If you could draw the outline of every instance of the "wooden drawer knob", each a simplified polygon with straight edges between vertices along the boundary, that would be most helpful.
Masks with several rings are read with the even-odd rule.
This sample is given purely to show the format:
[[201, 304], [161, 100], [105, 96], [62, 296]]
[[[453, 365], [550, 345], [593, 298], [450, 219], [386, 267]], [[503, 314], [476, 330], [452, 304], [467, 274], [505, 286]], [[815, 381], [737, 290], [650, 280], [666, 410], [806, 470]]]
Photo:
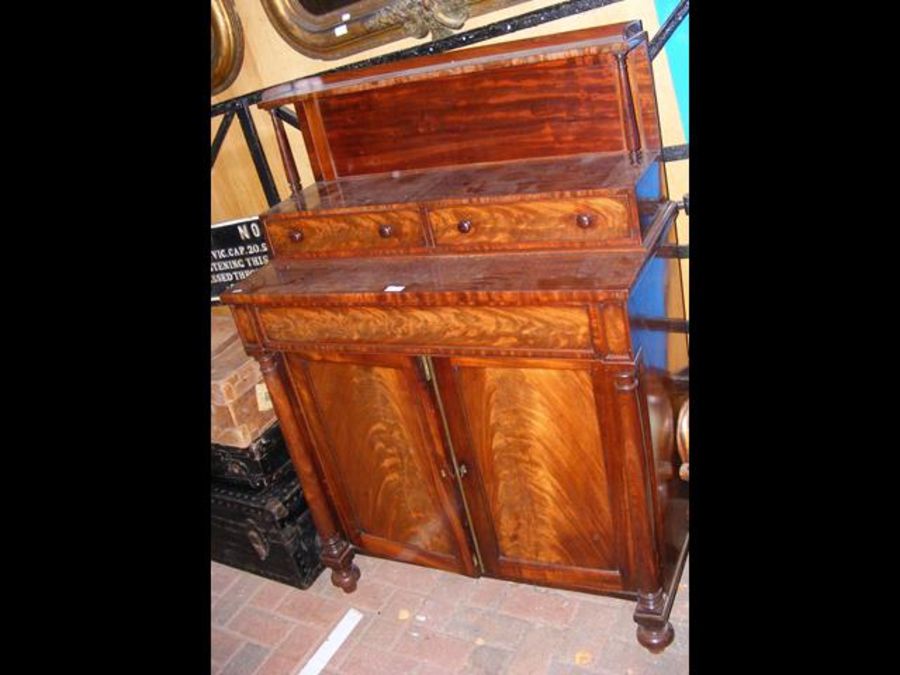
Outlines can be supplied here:
[[459, 232], [465, 234], [470, 232], [472, 228], [472, 221], [469, 219], [463, 219], [457, 224], [457, 228]]
[[289, 236], [290, 240], [296, 243], [298, 243], [302, 241], [304, 237], [303, 231], [299, 229], [290, 231]]
[[593, 225], [594, 221], [593, 216], [586, 214], [577, 214], [576, 223], [580, 228], [585, 229], [589, 228]]
[[388, 224], [381, 224], [378, 229], [379, 235], [383, 238], [388, 238], [392, 236], [393, 232], [393, 227]]

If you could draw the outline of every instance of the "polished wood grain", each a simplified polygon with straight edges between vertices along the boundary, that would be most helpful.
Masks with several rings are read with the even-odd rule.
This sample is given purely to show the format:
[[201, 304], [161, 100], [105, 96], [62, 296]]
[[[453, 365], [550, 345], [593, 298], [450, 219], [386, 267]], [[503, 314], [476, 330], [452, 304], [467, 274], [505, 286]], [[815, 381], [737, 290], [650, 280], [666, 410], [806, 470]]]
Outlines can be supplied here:
[[[276, 305], [372, 305], [376, 306], [513, 305], [579, 304], [613, 299], [624, 300], [630, 284], [642, 266], [647, 253], [640, 250], [597, 250], [593, 251], [519, 252], [476, 255], [444, 255], [286, 260], [276, 259], [220, 296], [228, 304]], [[404, 285], [403, 292], [384, 292], [388, 285]]]
[[607, 485], [608, 481], [589, 368], [585, 364], [555, 368], [553, 362], [478, 361], [453, 359], [438, 372], [448, 407], [459, 406], [455, 424], [463, 423], [465, 430], [457, 428], [455, 445], [458, 458], [468, 466], [463, 482], [468, 500], [483, 517], [474, 524], [485, 568], [497, 576], [528, 579], [547, 584], [578, 583], [583, 587], [607, 589], [621, 586], [614, 524]]
[[437, 246], [467, 246], [475, 244], [502, 244], [562, 242], [592, 243], [613, 240], [623, 244], [639, 241], [639, 233], [635, 227], [627, 199], [586, 198], [577, 200], [539, 200], [487, 205], [469, 205], [429, 209], [428, 216]]
[[587, 314], [582, 307], [519, 307], [512, 309], [481, 307], [386, 308], [380, 307], [293, 308], [259, 308], [259, 318], [267, 339], [280, 342], [321, 343], [353, 343], [360, 342], [399, 345], [464, 345], [471, 344], [508, 348], [542, 348], [546, 350], [590, 350], [590, 335]]
[[630, 78], [628, 73], [627, 50], [617, 50], [614, 54], [615, 61], [617, 93], [616, 99], [620, 107], [624, 145], [624, 149], [628, 151], [629, 157], [635, 158], [640, 156], [640, 136], [634, 99]]
[[322, 118], [317, 98], [311, 98], [298, 103], [298, 120], [302, 120], [300, 125], [306, 142], [312, 170], [317, 181], [324, 180], [334, 180], [338, 175], [334, 163], [329, 140]]
[[321, 542], [321, 561], [332, 570], [331, 582], [346, 592], [354, 592], [361, 572], [353, 562], [353, 551], [333, 518], [331, 505], [333, 501], [320, 480], [318, 465], [312, 444], [305, 427], [294, 414], [295, 390], [290, 384], [290, 378], [284, 370], [284, 364], [282, 355], [264, 351], [257, 356], [261, 370], [285, 439], [292, 462], [304, 491], [304, 495]]
[[416, 209], [406, 209], [325, 216], [303, 217], [288, 221], [268, 222], [266, 228], [268, 240], [273, 255], [281, 258], [304, 257], [310, 254], [331, 251], [356, 251], [360, 249], [386, 250], [425, 245], [421, 214]]
[[649, 58], [646, 44], [640, 44], [630, 51], [628, 55], [628, 70], [636, 108], [638, 125], [640, 133], [640, 145], [644, 152], [662, 149], [661, 135], [651, 62]]
[[426, 424], [420, 399], [423, 393], [410, 359], [387, 357], [356, 362], [306, 361], [289, 355], [288, 360], [295, 381], [305, 381], [316, 406], [308, 412], [318, 451], [334, 489], [340, 492], [344, 516], [352, 529], [348, 534], [355, 545], [378, 554], [400, 557], [398, 546], [410, 556], [424, 557], [446, 569], [465, 571], [460, 550], [461, 525], [449, 522], [454, 517], [439, 474], [439, 468], [450, 463], [443, 458], [442, 451], [424, 431]]
[[252, 347], [258, 345], [260, 341], [255, 325], [252, 310], [248, 308], [231, 307], [232, 318], [242, 341], [246, 347]]
[[599, 314], [602, 325], [597, 334], [604, 337], [603, 351], [607, 356], [618, 357], [627, 359], [632, 356], [627, 313], [622, 303], [614, 302], [604, 302], [599, 305]]
[[535, 65], [511, 66], [500, 71], [473, 72], [440, 80], [416, 81], [385, 89], [327, 97], [318, 101], [337, 175], [341, 176], [481, 162], [604, 151], [622, 150], [622, 121], [616, 103], [615, 69], [611, 63], [586, 56], [576, 58], [579, 67], [573, 67], [568, 60], [551, 61]]
[[413, 202], [431, 207], [505, 203], [538, 198], [569, 199], [573, 198], [606, 197], [621, 201], [634, 195], [634, 186], [649, 171], [659, 171], [657, 151], [645, 151], [638, 161], [633, 161], [622, 152], [591, 152], [565, 156], [482, 163], [351, 176], [311, 184], [305, 187], [297, 199], [288, 199], [275, 206], [264, 215], [267, 223], [302, 215], [349, 213], [377, 206], [400, 208]]
[[641, 592], [652, 593], [661, 587], [660, 562], [656, 528], [659, 505], [655, 488], [655, 464], [650, 443], [651, 433], [647, 419], [643, 415], [638, 367], [635, 363], [608, 364], [604, 371], [606, 380], [603, 398], [608, 410], [602, 417], [616, 421], [613, 430], [616, 436], [615, 447], [628, 480], [623, 502], [630, 525], [628, 544], [630, 558], [628, 583]]
[[633, 150], [630, 139], [635, 127], [634, 102], [616, 58], [647, 38], [635, 23], [621, 24], [612, 33], [605, 28], [562, 34], [551, 40], [523, 41], [472, 49], [448, 56], [426, 57], [394, 65], [360, 70], [348, 76], [315, 77], [276, 87], [264, 94], [263, 109], [290, 102], [298, 105], [316, 180], [331, 180], [337, 177], [399, 170], [605, 151]]

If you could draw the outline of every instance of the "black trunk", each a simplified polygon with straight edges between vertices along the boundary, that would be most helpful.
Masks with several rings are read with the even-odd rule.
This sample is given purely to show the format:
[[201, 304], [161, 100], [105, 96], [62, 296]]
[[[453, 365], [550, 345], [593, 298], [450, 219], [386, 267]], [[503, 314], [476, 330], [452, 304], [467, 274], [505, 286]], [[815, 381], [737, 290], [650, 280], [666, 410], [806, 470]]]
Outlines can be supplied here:
[[305, 589], [315, 581], [322, 569], [319, 559], [319, 544], [312, 520], [296, 475], [291, 471], [265, 490], [257, 491], [216, 483], [211, 488], [211, 556], [213, 560], [293, 586]]
[[236, 485], [259, 489], [269, 487], [287, 474], [292, 474], [293, 470], [279, 425], [275, 423], [247, 448], [238, 448], [212, 443], [211, 448], [211, 474], [215, 480], [227, 482]]

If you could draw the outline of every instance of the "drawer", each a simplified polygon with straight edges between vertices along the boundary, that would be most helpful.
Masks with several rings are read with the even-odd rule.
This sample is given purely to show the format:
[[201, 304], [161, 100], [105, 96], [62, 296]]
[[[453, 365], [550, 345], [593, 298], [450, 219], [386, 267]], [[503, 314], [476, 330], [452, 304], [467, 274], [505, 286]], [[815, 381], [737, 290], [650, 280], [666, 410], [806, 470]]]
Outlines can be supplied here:
[[423, 228], [419, 211], [414, 209], [404, 210], [370, 212], [335, 215], [302, 217], [285, 221], [268, 221], [266, 225], [270, 246], [275, 257], [293, 257], [321, 251], [329, 251], [370, 249], [374, 251], [424, 246]]
[[533, 242], [600, 243], [607, 241], [632, 239], [631, 216], [626, 199], [600, 198], [541, 200], [503, 204], [463, 205], [431, 209], [428, 215], [437, 246], [461, 246], [473, 244], [498, 245]]
[[418, 308], [344, 307], [328, 308], [264, 307], [257, 310], [266, 338], [283, 343], [288, 342], [331, 344], [369, 343], [379, 345], [405, 345], [419, 347], [462, 347], [508, 349], [527, 349], [587, 351], [591, 349], [591, 333], [586, 309], [581, 307], [438, 307]]

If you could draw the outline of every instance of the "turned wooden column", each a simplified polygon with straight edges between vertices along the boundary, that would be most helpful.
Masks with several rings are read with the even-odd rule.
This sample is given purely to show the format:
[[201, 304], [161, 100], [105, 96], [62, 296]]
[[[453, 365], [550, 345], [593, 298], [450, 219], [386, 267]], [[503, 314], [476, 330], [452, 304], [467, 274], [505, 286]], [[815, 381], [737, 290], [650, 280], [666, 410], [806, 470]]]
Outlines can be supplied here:
[[277, 115], [275, 109], [269, 111], [274, 127], [279, 151], [288, 181], [291, 189], [292, 197], [296, 199], [299, 195], [302, 189], [298, 172], [289, 141], [287, 137], [283, 122]]
[[637, 636], [639, 643], [653, 652], [660, 652], [674, 640], [674, 631], [669, 619], [671, 604], [663, 585], [659, 555], [660, 528], [662, 524], [658, 517], [654, 471], [654, 461], [649, 432], [641, 415], [639, 370], [637, 364], [623, 363], [610, 366], [613, 385], [614, 406], [618, 421], [626, 488], [625, 501], [631, 528], [632, 546], [630, 551], [629, 572], [638, 591], [638, 601], [633, 617], [637, 625]]
[[326, 497], [321, 487], [311, 454], [311, 449], [295, 417], [290, 395], [282, 377], [278, 355], [267, 352], [256, 355], [288, 448], [291, 459], [300, 481], [313, 521], [322, 543], [320, 558], [323, 564], [332, 569], [331, 579], [334, 585], [349, 593], [355, 590], [361, 572], [353, 562], [354, 553], [348, 542], [341, 537], [331, 514]]
[[627, 63], [627, 52], [615, 52], [617, 71], [617, 76], [620, 89], [621, 114], [623, 123], [626, 149], [633, 163], [639, 161], [641, 154], [640, 132], [638, 126], [637, 113], [634, 101]]

